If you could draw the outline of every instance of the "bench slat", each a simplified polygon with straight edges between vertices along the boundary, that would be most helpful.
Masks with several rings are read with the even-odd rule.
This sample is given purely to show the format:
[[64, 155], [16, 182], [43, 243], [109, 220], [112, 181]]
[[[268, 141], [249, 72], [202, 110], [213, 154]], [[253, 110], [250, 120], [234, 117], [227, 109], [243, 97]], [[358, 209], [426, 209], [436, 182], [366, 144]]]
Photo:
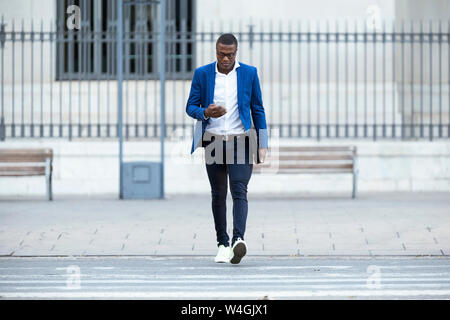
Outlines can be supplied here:
[[47, 156], [39, 155], [25, 155], [21, 156], [17, 155], [11, 156], [4, 156], [0, 155], [0, 162], [5, 163], [22, 162], [26, 162], [31, 163], [29, 162], [36, 163], [40, 163], [45, 162], [48, 157]]
[[41, 166], [1, 166], [0, 169], [0, 173], [3, 175], [10, 173], [15, 173], [17, 172], [22, 173], [28, 172], [26, 173], [43, 174], [45, 175], [45, 167]]
[[0, 176], [2, 177], [6, 177], [23, 176], [41, 176], [45, 175], [45, 171], [44, 173], [32, 172], [26, 171], [20, 172], [16, 171], [14, 172], [0, 172]]
[[45, 162], [47, 158], [53, 159], [53, 151], [50, 149], [0, 149], [0, 162]]
[[[279, 169], [275, 171], [272, 172], [278, 174], [314, 174], [345, 173], [352, 173], [352, 170], [347, 169], [343, 169], [337, 170], [338, 169], [330, 170], [324, 170], [316, 169], [318, 170], [309, 169], [305, 170], [299, 169]], [[258, 168], [254, 167], [252, 173], [258, 174], [263, 173], [272, 173], [271, 171], [266, 171], [262, 172], [260, 168]]]
[[[285, 164], [281, 163], [283, 164], [279, 164], [278, 168], [281, 169], [334, 169], [353, 169], [353, 164], [339, 164], [335, 163], [329, 164]], [[263, 168], [270, 168], [270, 164], [264, 164], [260, 165], [257, 165]]]
[[[299, 154], [291, 155], [285, 155], [283, 154], [278, 156], [279, 161], [292, 160], [352, 160], [355, 158], [351, 155], [338, 155], [340, 154], [332, 155], [329, 154], [325, 155], [297, 155]], [[269, 160], [269, 157], [266, 158]]]
[[280, 146], [279, 149], [280, 152], [288, 151], [309, 152], [307, 151], [316, 152], [328, 152], [332, 151], [336, 152], [340, 151], [345, 152], [353, 152], [356, 148], [352, 146]]
[[52, 149], [44, 148], [28, 149], [24, 149], [4, 148], [0, 148], [0, 154], [26, 154], [30, 153], [45, 154], [51, 154], [53, 153]]

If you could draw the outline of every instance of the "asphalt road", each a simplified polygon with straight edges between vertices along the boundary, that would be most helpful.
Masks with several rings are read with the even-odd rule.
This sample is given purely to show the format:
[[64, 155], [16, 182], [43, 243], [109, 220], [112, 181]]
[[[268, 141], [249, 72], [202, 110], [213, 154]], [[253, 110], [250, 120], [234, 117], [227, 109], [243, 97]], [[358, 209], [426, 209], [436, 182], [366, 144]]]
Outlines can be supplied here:
[[209, 299], [261, 299], [265, 297], [271, 299], [450, 299], [450, 258], [446, 257], [318, 257], [246, 256], [239, 265], [215, 264], [210, 256], [138, 257], [117, 256], [104, 257], [0, 257], [0, 299]]

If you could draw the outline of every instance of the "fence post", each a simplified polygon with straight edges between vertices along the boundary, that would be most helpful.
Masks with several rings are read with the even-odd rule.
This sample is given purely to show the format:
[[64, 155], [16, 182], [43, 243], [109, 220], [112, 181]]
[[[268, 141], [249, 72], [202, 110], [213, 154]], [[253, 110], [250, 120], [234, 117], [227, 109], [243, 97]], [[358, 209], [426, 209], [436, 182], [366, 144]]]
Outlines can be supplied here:
[[158, 3], [160, 3], [160, 37], [159, 41], [160, 61], [160, 75], [161, 113], [160, 112], [161, 120], [160, 150], [161, 156], [161, 167], [160, 198], [164, 200], [164, 152], [165, 130], [166, 130], [165, 123], [165, 91], [166, 65], [165, 61], [166, 57], [166, 20], [166, 4], [164, 0], [162, 0]]
[[116, 60], [117, 68], [117, 83], [118, 115], [118, 125], [119, 147], [119, 198], [123, 200], [123, 176], [122, 172], [123, 170], [122, 166], [123, 152], [123, 137], [122, 116], [123, 112], [122, 108], [123, 98], [122, 88], [123, 82], [123, 35], [123, 0], [117, 0], [117, 15], [116, 42], [117, 62]]
[[5, 128], [4, 111], [4, 50], [6, 38], [5, 29], [5, 24], [3, 21], [3, 15], [2, 17], [2, 21], [0, 25], [0, 31], [1, 53], [2, 74], [1, 79], [1, 109], [0, 130], [0, 141], [4, 141], [5, 139], [6, 132]]

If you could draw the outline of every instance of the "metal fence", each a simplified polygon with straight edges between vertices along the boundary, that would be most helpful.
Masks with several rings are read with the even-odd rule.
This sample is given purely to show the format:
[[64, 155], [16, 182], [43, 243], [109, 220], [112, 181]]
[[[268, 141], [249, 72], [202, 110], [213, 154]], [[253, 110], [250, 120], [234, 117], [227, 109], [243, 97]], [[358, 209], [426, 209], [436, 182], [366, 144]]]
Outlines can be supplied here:
[[[450, 21], [422, 21], [383, 22], [371, 31], [365, 21], [305, 21], [276, 24], [272, 22], [230, 24], [198, 23], [187, 27], [186, 20], [168, 22], [167, 31], [166, 61], [168, 80], [166, 84], [166, 137], [175, 136], [175, 130], [180, 130], [183, 136], [192, 136], [193, 120], [186, 115], [185, 110], [193, 68], [215, 61], [215, 41], [222, 32], [233, 32], [239, 40], [238, 61], [257, 66], [261, 83], [268, 127], [280, 129], [280, 137], [377, 139], [381, 138], [404, 139], [450, 138], [450, 65], [449, 61], [450, 41]], [[115, 48], [115, 27], [97, 33], [86, 27], [83, 32], [58, 28], [57, 22], [43, 23], [6, 22], [2, 19], [0, 34], [1, 52], [1, 110], [0, 139], [11, 138], [117, 138], [117, 110], [114, 56], [92, 55], [82, 47], [97, 43], [100, 47]], [[159, 84], [155, 78], [159, 66], [154, 64], [150, 71], [146, 61], [155, 61], [152, 52], [157, 52], [158, 27], [156, 22], [149, 30], [142, 31], [139, 26], [124, 29], [124, 139], [159, 137], [161, 125], [159, 121]], [[62, 68], [65, 63], [72, 76], [58, 77], [57, 70]], [[85, 68], [78, 61], [83, 61], [93, 67]], [[98, 63], [106, 67], [98, 69], [91, 65]]]

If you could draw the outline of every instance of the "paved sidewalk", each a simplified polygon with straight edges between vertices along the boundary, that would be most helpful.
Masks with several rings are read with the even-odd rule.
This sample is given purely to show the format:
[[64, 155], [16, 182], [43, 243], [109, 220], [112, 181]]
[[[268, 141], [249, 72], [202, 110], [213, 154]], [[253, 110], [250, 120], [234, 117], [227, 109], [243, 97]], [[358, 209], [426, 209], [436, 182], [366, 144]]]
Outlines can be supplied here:
[[[44, 197], [13, 199], [4, 197], [0, 199], [0, 255], [14, 256], [105, 255], [215, 255], [217, 247], [209, 194], [201, 196], [170, 195], [164, 200], [118, 200], [116, 195], [92, 198], [56, 196], [53, 202], [45, 201]], [[305, 256], [328, 255], [436, 255], [441, 256], [450, 254], [450, 193], [384, 193], [368, 194], [360, 193], [354, 201], [347, 195], [301, 195], [294, 197], [249, 196], [249, 212], [245, 239], [248, 244], [248, 255], [296, 255]], [[230, 237], [232, 229], [232, 199], [228, 194], [228, 223]]]

